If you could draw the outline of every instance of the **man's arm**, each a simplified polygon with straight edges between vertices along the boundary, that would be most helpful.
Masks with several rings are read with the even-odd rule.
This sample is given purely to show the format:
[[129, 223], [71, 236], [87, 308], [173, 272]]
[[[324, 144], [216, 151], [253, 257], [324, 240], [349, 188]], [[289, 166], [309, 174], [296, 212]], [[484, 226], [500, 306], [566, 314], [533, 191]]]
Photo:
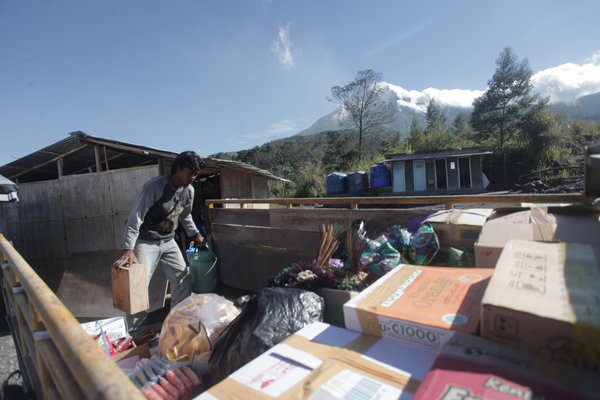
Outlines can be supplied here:
[[130, 213], [125, 226], [123, 238], [124, 251], [119, 259], [118, 259], [113, 263], [113, 267], [117, 268], [121, 268], [131, 264], [137, 263], [138, 261], [133, 251], [136, 242], [139, 235], [139, 230], [142, 223], [147, 212], [154, 203], [156, 197], [151, 185], [145, 183], [140, 194]]
[[[179, 216], [179, 220], [182, 226], [188, 237], [193, 237], [194, 242], [200, 244], [204, 242], [204, 237], [200, 233], [197, 227], [194, 222], [191, 214], [192, 208], [192, 201], [188, 202], [190, 203], [184, 205], [184, 209]], [[194, 199], [194, 190], [192, 186], [190, 186], [186, 189], [191, 191], [191, 195], [189, 199]]]

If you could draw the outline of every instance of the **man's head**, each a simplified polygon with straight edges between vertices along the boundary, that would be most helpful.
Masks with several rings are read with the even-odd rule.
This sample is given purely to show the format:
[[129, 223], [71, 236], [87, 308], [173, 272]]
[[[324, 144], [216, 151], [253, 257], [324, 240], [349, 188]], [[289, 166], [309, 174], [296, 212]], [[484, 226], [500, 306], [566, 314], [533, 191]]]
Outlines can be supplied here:
[[177, 187], [188, 185], [196, 179], [201, 169], [205, 167], [206, 163], [201, 159], [199, 155], [192, 151], [185, 151], [178, 155], [172, 164], [171, 169], [171, 181], [174, 186]]
[[198, 154], [193, 151], [186, 151], [181, 153], [177, 156], [172, 164], [171, 169], [171, 174], [175, 174], [179, 169], [184, 168], [188, 168], [197, 175], [199, 174], [200, 170], [206, 167], [206, 164], [201, 158]]

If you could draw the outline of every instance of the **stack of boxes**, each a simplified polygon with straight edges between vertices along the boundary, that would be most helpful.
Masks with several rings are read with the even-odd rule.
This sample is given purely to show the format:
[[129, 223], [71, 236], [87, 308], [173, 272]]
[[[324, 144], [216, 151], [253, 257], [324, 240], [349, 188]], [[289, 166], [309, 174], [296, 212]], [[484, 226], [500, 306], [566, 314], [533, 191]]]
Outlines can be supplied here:
[[463, 399], [533, 399], [540, 398], [591, 399], [600, 397], [600, 226], [597, 210], [577, 207], [555, 209], [543, 208], [448, 212], [438, 214], [430, 222], [445, 245], [469, 246], [475, 253], [476, 268], [459, 268], [400, 265], [342, 305], [346, 329], [316, 322], [301, 330], [208, 390], [198, 398], [266, 398]]

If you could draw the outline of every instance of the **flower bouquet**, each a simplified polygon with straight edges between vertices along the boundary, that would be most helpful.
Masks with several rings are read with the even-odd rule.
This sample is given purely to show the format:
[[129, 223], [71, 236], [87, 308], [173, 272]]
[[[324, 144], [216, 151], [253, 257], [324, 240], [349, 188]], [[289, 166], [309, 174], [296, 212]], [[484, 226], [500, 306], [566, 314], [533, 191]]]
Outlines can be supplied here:
[[346, 247], [353, 249], [354, 258], [350, 255], [347, 262], [337, 258], [331, 258], [340, 245], [341, 229], [337, 223], [332, 224], [322, 224], [321, 229], [321, 245], [316, 258], [310, 261], [297, 261], [290, 266], [284, 268], [267, 282], [266, 286], [302, 288], [308, 290], [314, 290], [322, 288], [327, 288], [344, 290], [359, 291], [366, 287], [369, 275], [360, 262], [360, 253], [358, 248], [363, 246], [364, 236], [364, 224], [361, 231], [347, 233]]

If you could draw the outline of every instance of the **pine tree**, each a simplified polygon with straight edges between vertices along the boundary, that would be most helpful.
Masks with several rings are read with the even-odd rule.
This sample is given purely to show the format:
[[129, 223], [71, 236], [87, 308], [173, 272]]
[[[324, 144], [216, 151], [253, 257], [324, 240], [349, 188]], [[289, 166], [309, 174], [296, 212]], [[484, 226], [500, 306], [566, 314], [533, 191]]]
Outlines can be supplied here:
[[507, 141], [514, 137], [518, 129], [520, 123], [530, 107], [535, 103], [536, 97], [531, 95], [532, 84], [531, 79], [532, 73], [527, 58], [519, 62], [511, 47], [505, 47], [496, 61], [497, 68], [492, 78], [488, 83], [488, 87], [482, 96], [476, 99], [473, 104], [474, 108], [471, 117], [471, 125], [477, 131], [480, 138], [491, 141], [503, 158], [504, 183], [507, 183], [506, 170], [506, 147]]

